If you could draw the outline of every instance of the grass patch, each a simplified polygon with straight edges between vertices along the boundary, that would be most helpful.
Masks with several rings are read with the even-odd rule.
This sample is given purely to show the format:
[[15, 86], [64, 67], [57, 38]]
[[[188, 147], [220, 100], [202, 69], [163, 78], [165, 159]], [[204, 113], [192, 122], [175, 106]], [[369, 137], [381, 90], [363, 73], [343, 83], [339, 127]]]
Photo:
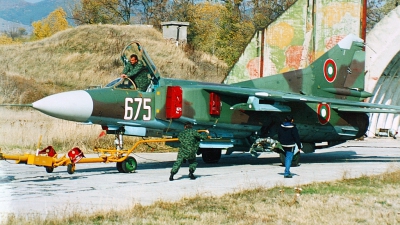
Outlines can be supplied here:
[[308, 224], [400, 224], [400, 183], [394, 181], [400, 174], [400, 170], [392, 172], [388, 172], [380, 175], [330, 182], [308, 184], [297, 188], [280, 186], [269, 189], [257, 188], [250, 190], [243, 190], [239, 192], [225, 195], [221, 197], [207, 196], [196, 196], [192, 198], [185, 198], [176, 202], [169, 202], [159, 201], [149, 206], [138, 205], [123, 211], [97, 212], [89, 215], [77, 213], [70, 217], [62, 218], [52, 218], [40, 219], [39, 217], [29, 218], [10, 216], [7, 224], [11, 225], [18, 224]]

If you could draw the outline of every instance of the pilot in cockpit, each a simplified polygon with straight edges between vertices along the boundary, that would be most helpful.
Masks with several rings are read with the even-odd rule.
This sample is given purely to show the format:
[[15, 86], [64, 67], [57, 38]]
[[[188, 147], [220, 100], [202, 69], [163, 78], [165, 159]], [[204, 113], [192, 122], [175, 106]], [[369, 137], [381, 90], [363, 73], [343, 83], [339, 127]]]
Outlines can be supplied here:
[[130, 63], [126, 64], [121, 75], [121, 78], [129, 78], [135, 83], [138, 90], [142, 91], [146, 91], [150, 83], [150, 79], [148, 76], [148, 71], [146, 66], [139, 59], [138, 61], [138, 57], [135, 53], [130, 56]]

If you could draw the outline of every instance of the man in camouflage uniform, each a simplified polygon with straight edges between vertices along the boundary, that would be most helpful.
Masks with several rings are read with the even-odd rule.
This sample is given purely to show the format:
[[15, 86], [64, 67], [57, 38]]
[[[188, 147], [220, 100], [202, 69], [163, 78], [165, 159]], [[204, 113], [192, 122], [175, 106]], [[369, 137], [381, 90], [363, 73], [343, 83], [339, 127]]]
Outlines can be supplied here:
[[187, 160], [189, 163], [189, 178], [193, 180], [197, 178], [193, 174], [196, 169], [197, 165], [196, 158], [196, 153], [198, 149], [200, 144], [200, 140], [206, 139], [209, 132], [210, 131], [206, 130], [206, 134], [202, 133], [202, 135], [192, 128], [194, 126], [190, 122], [186, 122], [184, 128], [186, 129], [178, 134], [178, 138], [181, 144], [177, 157], [177, 159], [173, 166], [171, 170], [171, 174], [169, 178], [170, 182], [174, 180], [173, 176], [178, 172], [181, 166], [182, 162]]
[[132, 54], [130, 57], [130, 63], [127, 63], [124, 68], [121, 77], [125, 78], [129, 77], [132, 81], [134, 81], [136, 85], [138, 90], [142, 91], [146, 91], [150, 83], [150, 80], [148, 76], [148, 71], [146, 67], [142, 62], [138, 60], [138, 56], [136, 54]]

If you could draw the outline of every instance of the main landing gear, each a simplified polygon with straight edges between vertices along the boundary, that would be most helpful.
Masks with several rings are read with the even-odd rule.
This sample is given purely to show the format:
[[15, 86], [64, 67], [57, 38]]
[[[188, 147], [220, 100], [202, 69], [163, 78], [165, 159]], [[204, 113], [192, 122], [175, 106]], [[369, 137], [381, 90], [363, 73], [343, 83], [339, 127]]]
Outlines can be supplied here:
[[[116, 162], [116, 167], [119, 173], [130, 173], [135, 172], [135, 171], [137, 167], [137, 162], [135, 158], [131, 156], [128, 156], [124, 161], [120, 162]], [[119, 133], [115, 134], [115, 139], [114, 143], [117, 151], [122, 151], [123, 147], [123, 136], [122, 132], [117, 132]]]
[[203, 148], [205, 149], [199, 149], [200, 153], [202, 154], [202, 158], [205, 163], [210, 163], [208, 164], [214, 163], [218, 163], [221, 157], [221, 149], [207, 148]]
[[[253, 154], [257, 154], [257, 152], [275, 152], [279, 154], [282, 165], [285, 165], [285, 157], [286, 159], [285, 153], [282, 148], [280, 143], [278, 141], [271, 138], [257, 138], [259, 139], [255, 140], [250, 149], [250, 153]], [[295, 153], [293, 157], [291, 167], [295, 167], [299, 166], [300, 158], [300, 151], [299, 151]]]

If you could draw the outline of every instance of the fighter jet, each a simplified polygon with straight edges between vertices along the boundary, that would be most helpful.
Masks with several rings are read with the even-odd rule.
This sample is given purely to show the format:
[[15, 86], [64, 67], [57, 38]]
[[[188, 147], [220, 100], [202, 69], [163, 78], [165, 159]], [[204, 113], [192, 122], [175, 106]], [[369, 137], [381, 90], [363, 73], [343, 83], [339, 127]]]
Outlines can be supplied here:
[[[122, 139], [124, 135], [144, 137], [176, 137], [183, 130], [185, 122], [192, 122], [195, 129], [202, 130], [207, 128], [210, 132], [210, 138], [202, 142], [198, 151], [205, 163], [217, 163], [224, 148], [228, 154], [234, 151], [266, 151], [274, 148], [265, 147], [265, 143], [273, 146], [277, 138], [277, 129], [286, 116], [292, 115], [298, 128], [303, 146], [303, 152], [308, 153], [315, 152], [316, 144], [325, 143], [325, 148], [364, 136], [370, 123], [368, 113], [376, 112], [383, 113], [400, 113], [400, 107], [396, 106], [367, 103], [362, 101], [373, 94], [364, 91], [364, 68], [365, 56], [363, 40], [354, 35], [349, 35], [306, 68], [266, 77], [250, 80], [229, 85], [225, 84], [173, 79], [161, 77], [155, 65], [144, 48], [137, 42], [130, 43], [123, 51], [121, 57], [125, 64], [130, 51], [137, 52], [147, 68], [151, 83], [146, 91], [137, 90], [132, 80], [118, 78], [101, 88], [71, 91], [55, 94], [34, 102], [30, 106], [43, 113], [60, 119], [98, 125], [109, 134], [116, 135], [118, 149], [122, 147]], [[275, 149], [282, 161], [284, 164], [284, 152]], [[294, 164], [298, 163], [299, 153], [294, 156]]]

